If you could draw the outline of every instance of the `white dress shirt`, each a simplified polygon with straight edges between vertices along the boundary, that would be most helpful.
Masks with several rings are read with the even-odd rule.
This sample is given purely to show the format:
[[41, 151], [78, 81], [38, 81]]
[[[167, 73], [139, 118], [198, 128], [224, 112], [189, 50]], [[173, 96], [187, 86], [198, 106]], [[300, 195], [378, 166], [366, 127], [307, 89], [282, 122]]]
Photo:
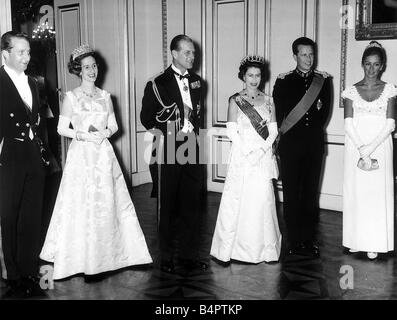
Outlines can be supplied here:
[[[186, 78], [181, 79], [175, 74], [175, 77], [177, 81], [182, 98], [184, 104], [192, 110], [193, 110], [192, 102], [191, 101], [189, 83], [188, 79]], [[194, 127], [193, 126], [185, 115], [184, 124], [184, 125], [181, 131], [185, 133], [190, 132], [192, 132]], [[172, 63], [172, 68], [175, 73], [179, 74], [181, 74], [179, 70]], [[183, 76], [189, 74], [187, 70], [183, 75]]]
[[[28, 82], [28, 78], [26, 74], [23, 72], [19, 74], [5, 64], [4, 69], [11, 79], [17, 89], [18, 92], [20, 96], [28, 108], [29, 106], [30, 110], [32, 110], [33, 100], [32, 93]], [[34, 136], [31, 128], [29, 134], [30, 139], [33, 139]]]
[[22, 99], [29, 108], [32, 109], [32, 105], [33, 103], [32, 99], [32, 95], [28, 82], [28, 78], [26, 74], [24, 73], [19, 74], [12, 69], [5, 65], [4, 68], [7, 73], [10, 77], [18, 91]]

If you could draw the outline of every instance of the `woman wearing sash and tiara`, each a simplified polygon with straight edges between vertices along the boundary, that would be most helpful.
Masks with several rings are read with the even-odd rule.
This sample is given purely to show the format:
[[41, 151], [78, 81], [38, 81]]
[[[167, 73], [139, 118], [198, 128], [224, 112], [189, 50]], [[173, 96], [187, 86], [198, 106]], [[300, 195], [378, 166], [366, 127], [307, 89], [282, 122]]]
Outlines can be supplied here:
[[[120, 167], [111, 144], [108, 139], [118, 130], [110, 94], [94, 86], [98, 75], [97, 54], [86, 44], [73, 50], [68, 67], [70, 73], [79, 76], [82, 84], [72, 91], [67, 92], [62, 105], [58, 126], [58, 134], [73, 139], [69, 147], [65, 166], [52, 217], [40, 256], [42, 260], [54, 263], [53, 279], [62, 279], [82, 272], [89, 281], [102, 279], [101, 273], [134, 265], [147, 264], [152, 262], [143, 234]], [[73, 129], [69, 128], [72, 123]]]
[[278, 179], [278, 169], [272, 146], [278, 134], [274, 104], [272, 98], [259, 90], [265, 75], [265, 66], [263, 57], [250, 55], [243, 59], [240, 65], [238, 77], [245, 83], [245, 89], [229, 98], [227, 130], [227, 134], [232, 143], [229, 165], [211, 248], [211, 255], [222, 262], [228, 262], [232, 259], [252, 263], [278, 261], [281, 247], [281, 237], [277, 218], [274, 192], [272, 179]]
[[367, 252], [368, 259], [375, 259], [379, 253], [384, 253], [394, 250], [394, 205], [393, 150], [392, 133], [395, 127], [394, 115], [396, 88], [392, 84], [383, 82], [380, 78], [385, 67], [386, 59], [385, 51], [378, 42], [372, 41], [363, 53], [362, 62], [364, 73], [364, 78], [353, 86], [346, 89], [343, 93], [345, 112], [345, 145], [344, 168], [343, 209], [343, 246], [349, 248], [351, 253], [360, 251]]

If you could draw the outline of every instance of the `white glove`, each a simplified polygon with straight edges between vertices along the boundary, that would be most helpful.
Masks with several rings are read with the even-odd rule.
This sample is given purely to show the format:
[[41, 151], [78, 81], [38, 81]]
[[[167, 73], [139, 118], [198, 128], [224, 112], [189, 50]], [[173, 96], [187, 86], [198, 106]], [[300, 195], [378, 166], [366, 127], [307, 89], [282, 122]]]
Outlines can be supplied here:
[[377, 148], [380, 144], [384, 142], [395, 129], [395, 120], [393, 119], [387, 118], [384, 126], [377, 136], [370, 144], [363, 146], [359, 149], [361, 157], [366, 158], [364, 157], [369, 157]]
[[109, 115], [108, 120], [107, 129], [98, 131], [96, 133], [103, 137], [103, 139], [107, 139], [109, 138], [118, 131], [118, 127], [115, 116], [114, 112]]
[[271, 150], [272, 146], [276, 139], [278, 135], [278, 133], [277, 122], [271, 122], [267, 125], [268, 127], [269, 135], [266, 140], [263, 141], [261, 148], [265, 154], [270, 148]]
[[83, 141], [95, 143], [99, 145], [103, 142], [104, 139], [100, 133], [94, 132], [91, 133], [78, 131], [76, 134], [76, 139], [79, 141]]
[[349, 118], [345, 118], [345, 132], [349, 137], [350, 138], [357, 149], [360, 149], [364, 144], [361, 139], [356, 130], [353, 123], [353, 118], [347, 117]]
[[104, 129], [104, 130], [89, 132], [93, 135], [99, 138], [106, 139], [110, 138], [112, 134], [111, 130], [109, 129]]
[[59, 135], [67, 137], [74, 139], [76, 138], [76, 134], [75, 130], [71, 129], [69, 126], [71, 121], [70, 118], [60, 115], [59, 118], [58, 126], [57, 127], [57, 131]]

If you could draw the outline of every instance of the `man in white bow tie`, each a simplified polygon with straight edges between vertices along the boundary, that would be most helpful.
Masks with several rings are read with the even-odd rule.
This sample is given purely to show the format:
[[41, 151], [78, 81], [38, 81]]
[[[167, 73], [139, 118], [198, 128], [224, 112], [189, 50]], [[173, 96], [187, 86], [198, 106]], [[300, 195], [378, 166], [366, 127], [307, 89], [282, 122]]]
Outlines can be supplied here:
[[9, 290], [1, 297], [6, 298], [26, 298], [44, 294], [39, 285], [38, 274], [40, 246], [41, 223], [44, 180], [44, 169], [40, 150], [37, 140], [37, 127], [39, 123], [39, 96], [36, 82], [24, 74], [30, 60], [30, 46], [28, 38], [24, 34], [11, 31], [4, 34], [1, 39], [1, 52], [5, 65], [0, 68], [0, 207], [2, 251], [0, 255], [2, 264], [3, 278], [7, 280]]

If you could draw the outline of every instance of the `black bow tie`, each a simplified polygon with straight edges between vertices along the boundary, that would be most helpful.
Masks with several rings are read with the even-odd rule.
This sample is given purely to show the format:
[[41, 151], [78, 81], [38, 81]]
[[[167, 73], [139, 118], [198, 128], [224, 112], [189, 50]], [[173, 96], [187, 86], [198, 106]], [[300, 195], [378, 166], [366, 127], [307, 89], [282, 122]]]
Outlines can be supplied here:
[[188, 79], [190, 77], [189, 73], [188, 73], [184, 75], [182, 75], [174, 71], [174, 73], [178, 78], [179, 76], [180, 81], [181, 80], [185, 78]]

